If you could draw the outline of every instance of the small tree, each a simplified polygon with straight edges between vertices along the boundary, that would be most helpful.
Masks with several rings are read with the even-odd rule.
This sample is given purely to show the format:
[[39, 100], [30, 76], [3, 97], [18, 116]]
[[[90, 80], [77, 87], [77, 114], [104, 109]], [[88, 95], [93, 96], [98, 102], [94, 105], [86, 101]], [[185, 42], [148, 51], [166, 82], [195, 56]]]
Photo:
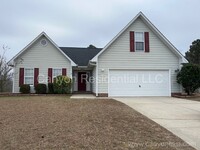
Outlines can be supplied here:
[[11, 72], [11, 68], [8, 66], [5, 55], [6, 50], [10, 49], [6, 46], [4, 46], [3, 45], [2, 50], [0, 54], [0, 92], [8, 92], [9, 88], [9, 86], [13, 86], [11, 84], [11, 79], [12, 75]]
[[184, 64], [182, 68], [178, 74], [177, 75], [177, 82], [182, 85], [186, 93], [189, 95], [195, 92], [195, 90], [199, 88], [200, 86], [200, 66], [192, 64]]
[[189, 51], [186, 52], [185, 55], [187, 59], [190, 63], [197, 64], [199, 64], [200, 66], [200, 39], [196, 39], [198, 40], [193, 41], [191, 46], [190, 47]]

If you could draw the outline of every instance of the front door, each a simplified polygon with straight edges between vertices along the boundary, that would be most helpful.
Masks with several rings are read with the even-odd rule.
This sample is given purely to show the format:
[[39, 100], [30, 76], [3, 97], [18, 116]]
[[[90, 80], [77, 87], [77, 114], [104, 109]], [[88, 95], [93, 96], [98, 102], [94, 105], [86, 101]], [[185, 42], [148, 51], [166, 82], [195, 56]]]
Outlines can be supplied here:
[[78, 91], [86, 91], [86, 72], [78, 72]]

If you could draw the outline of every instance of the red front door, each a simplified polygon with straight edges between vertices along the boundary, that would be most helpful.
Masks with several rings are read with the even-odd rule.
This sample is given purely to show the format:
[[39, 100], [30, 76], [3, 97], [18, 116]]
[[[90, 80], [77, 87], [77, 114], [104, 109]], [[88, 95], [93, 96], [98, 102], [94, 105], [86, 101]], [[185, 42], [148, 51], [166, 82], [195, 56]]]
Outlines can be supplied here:
[[86, 91], [86, 72], [78, 72], [78, 91]]

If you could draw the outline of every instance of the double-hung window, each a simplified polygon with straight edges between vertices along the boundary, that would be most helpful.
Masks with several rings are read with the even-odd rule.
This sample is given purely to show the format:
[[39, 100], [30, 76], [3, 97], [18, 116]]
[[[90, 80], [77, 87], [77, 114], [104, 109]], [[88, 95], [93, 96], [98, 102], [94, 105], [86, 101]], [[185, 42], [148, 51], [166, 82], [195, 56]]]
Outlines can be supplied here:
[[58, 76], [61, 75], [62, 75], [62, 69], [52, 69], [52, 75], [53, 79]]
[[142, 32], [135, 32], [135, 50], [138, 51], [144, 51], [144, 33]]
[[34, 69], [32, 68], [25, 68], [24, 71], [25, 71], [24, 78], [24, 82], [25, 84], [34, 85]]

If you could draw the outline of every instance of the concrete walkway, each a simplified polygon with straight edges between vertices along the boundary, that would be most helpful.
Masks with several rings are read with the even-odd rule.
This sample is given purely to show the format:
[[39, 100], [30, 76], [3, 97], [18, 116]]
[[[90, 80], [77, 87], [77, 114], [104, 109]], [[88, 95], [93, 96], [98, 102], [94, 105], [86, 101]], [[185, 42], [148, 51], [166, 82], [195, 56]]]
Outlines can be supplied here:
[[124, 103], [136, 110], [167, 129], [176, 135], [195, 148], [199, 150], [200, 150], [200, 102], [193, 101], [180, 99], [176, 98], [166, 97], [134, 97], [132, 98], [115, 98], [115, 99]]
[[69, 98], [76, 99], [95, 99], [96, 97], [92, 94], [74, 94]]

